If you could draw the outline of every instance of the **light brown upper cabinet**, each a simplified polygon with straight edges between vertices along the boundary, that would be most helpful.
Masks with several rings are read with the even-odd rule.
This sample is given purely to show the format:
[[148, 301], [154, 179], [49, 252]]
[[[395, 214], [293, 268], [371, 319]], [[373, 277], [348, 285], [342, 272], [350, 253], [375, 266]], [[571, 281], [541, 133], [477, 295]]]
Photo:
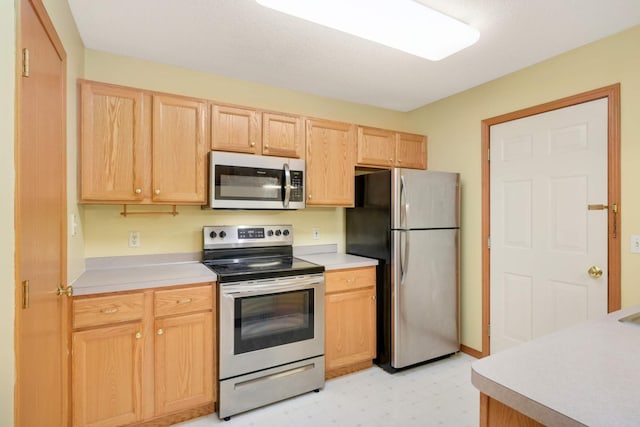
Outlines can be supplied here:
[[358, 130], [357, 153], [357, 165], [389, 168], [398, 167], [420, 169], [426, 169], [426, 138], [421, 135], [416, 135], [381, 129], [359, 126]]
[[206, 102], [200, 100], [164, 95], [153, 95], [152, 168], [153, 201], [163, 203], [186, 203], [201, 204], [206, 202], [205, 188], [206, 174]]
[[80, 200], [86, 202], [139, 202], [143, 200], [144, 172], [149, 146], [144, 134], [143, 112], [151, 106], [144, 103], [144, 93], [139, 90], [82, 81], [79, 86], [80, 91], [79, 152], [79, 168]]
[[232, 106], [212, 105], [212, 149], [216, 150], [296, 158], [302, 158], [304, 151], [304, 130], [302, 118], [285, 114], [261, 112], [256, 110]]
[[360, 126], [358, 128], [357, 153], [357, 165], [370, 166], [393, 167], [395, 164], [395, 132], [387, 130]]
[[306, 184], [306, 204], [310, 206], [354, 206], [354, 183], [356, 139], [356, 128], [353, 124], [321, 120], [309, 119], [306, 122], [306, 171], [307, 175]]
[[281, 114], [269, 113], [263, 113], [262, 118], [263, 129], [262, 136], [262, 154], [267, 155], [296, 158], [303, 158], [304, 152], [304, 132], [303, 119], [300, 117]]
[[257, 154], [261, 154], [261, 115], [257, 110], [229, 106], [213, 105], [212, 110], [211, 124], [212, 128], [212, 149], [215, 150]]
[[426, 137], [422, 135], [418, 135], [403, 133], [396, 133], [396, 164], [398, 167], [419, 169], [427, 169]]
[[176, 96], [151, 93], [136, 89], [80, 80], [80, 108], [79, 173], [80, 201], [87, 203], [119, 203], [202, 204], [206, 202], [206, 152], [208, 144], [206, 128], [206, 101]]

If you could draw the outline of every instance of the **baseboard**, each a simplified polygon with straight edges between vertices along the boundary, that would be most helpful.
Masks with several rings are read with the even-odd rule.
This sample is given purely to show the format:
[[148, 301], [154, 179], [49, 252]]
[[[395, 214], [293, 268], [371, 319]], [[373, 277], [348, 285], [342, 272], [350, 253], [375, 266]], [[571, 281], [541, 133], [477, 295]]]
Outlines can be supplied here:
[[478, 359], [483, 358], [482, 352], [467, 346], [463, 345], [460, 346], [460, 351], [474, 357]]

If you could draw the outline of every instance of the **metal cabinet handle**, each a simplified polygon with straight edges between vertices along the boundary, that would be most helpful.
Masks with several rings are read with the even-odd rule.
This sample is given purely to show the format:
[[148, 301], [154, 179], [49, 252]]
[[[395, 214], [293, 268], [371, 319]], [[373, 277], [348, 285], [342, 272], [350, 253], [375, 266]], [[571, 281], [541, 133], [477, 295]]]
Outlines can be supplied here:
[[254, 142], [250, 142], [250, 146], [253, 147], [257, 144]]
[[157, 334], [159, 335], [163, 335], [164, 334], [164, 330], [161, 328], [157, 330]]
[[176, 301], [176, 304], [184, 304], [192, 302], [192, 298], [184, 298]]
[[160, 193], [160, 189], [157, 189], [153, 192], [157, 195], [161, 194]]
[[137, 332], [135, 335], [136, 340], [137, 339], [141, 339], [142, 338], [142, 334], [141, 332]]
[[142, 193], [142, 189], [140, 188], [136, 188], [135, 191], [136, 194], [140, 194]]
[[115, 307], [110, 307], [112, 308], [106, 308], [101, 310], [101, 313], [106, 314], [111, 314], [115, 313], [119, 311], [119, 308]]

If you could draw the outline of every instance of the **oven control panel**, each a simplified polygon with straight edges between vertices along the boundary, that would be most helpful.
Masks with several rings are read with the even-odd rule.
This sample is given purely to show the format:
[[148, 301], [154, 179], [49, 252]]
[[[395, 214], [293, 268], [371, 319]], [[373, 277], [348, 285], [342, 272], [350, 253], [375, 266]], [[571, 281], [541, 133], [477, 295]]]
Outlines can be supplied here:
[[246, 247], [292, 245], [293, 241], [293, 225], [248, 226], [203, 226], [203, 244], [205, 249], [212, 249], [228, 247]]

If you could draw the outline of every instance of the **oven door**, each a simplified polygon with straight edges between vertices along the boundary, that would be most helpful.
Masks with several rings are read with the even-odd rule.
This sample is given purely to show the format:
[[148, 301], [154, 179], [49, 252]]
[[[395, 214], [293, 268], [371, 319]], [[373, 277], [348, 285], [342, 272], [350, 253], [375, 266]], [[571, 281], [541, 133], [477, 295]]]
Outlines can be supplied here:
[[220, 361], [220, 380], [324, 354], [324, 274], [305, 275], [247, 282], [239, 282], [219, 285], [220, 301], [219, 347]]

